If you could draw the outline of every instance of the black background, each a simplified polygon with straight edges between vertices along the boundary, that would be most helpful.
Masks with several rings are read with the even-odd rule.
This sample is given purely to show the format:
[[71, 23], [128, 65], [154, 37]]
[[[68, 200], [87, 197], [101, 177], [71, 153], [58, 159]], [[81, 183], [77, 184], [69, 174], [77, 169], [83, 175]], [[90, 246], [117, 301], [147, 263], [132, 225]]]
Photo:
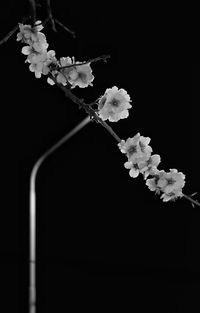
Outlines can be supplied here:
[[[199, 228], [200, 212], [198, 207], [193, 208], [186, 199], [165, 203], [148, 189], [141, 178], [131, 179], [123, 165], [126, 159], [120, 152], [114, 138], [99, 125], [91, 123], [47, 159], [39, 171], [37, 185], [37, 262], [38, 312], [77, 312], [84, 310], [91, 312], [113, 312], [117, 309], [121, 312], [153, 310], [157, 309], [161, 312], [199, 312], [200, 262], [199, 246], [200, 234]], [[75, 56], [76, 60], [82, 61], [105, 54], [112, 55], [108, 63], [98, 62], [91, 65], [95, 77], [94, 86], [83, 89], [74, 88], [74, 94], [90, 102], [104, 93], [106, 88], [114, 86], [126, 89], [133, 100], [129, 118], [110, 125], [121, 139], [132, 137], [139, 131], [141, 135], [150, 137], [153, 152], [161, 155], [160, 169], [176, 168], [186, 175], [185, 195], [199, 190], [198, 119], [199, 91], [199, 65], [186, 58], [185, 45], [185, 29], [182, 23], [182, 15], [167, 8], [139, 7], [135, 5], [96, 3], [78, 3], [59, 0], [52, 4], [53, 12], [57, 19], [76, 32], [76, 40], [57, 25], [58, 33], [53, 33], [49, 24], [44, 30], [50, 49], [55, 49], [57, 58], [64, 56]], [[85, 117], [85, 112], [78, 109], [57, 87], [48, 85], [45, 76], [37, 80], [29, 70], [21, 51], [22, 45], [16, 41], [16, 34], [0, 47], [1, 55], [1, 90], [2, 184], [2, 208], [1, 281], [6, 300], [7, 312], [27, 312], [28, 285], [29, 207], [29, 179], [31, 170], [38, 157]], [[1, 38], [11, 30], [27, 12], [27, 1], [7, 1], [1, 7]], [[44, 9], [38, 9], [38, 20], [46, 17]]]

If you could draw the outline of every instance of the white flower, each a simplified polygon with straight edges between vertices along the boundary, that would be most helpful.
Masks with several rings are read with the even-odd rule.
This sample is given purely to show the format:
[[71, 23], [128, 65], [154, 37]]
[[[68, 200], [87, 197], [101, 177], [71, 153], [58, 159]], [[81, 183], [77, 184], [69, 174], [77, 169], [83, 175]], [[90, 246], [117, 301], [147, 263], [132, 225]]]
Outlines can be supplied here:
[[[56, 77], [57, 82], [64, 85], [64, 86], [67, 85], [68, 76], [69, 72], [73, 69], [71, 67], [69, 68], [65, 67], [67, 68], [60, 69]], [[72, 59], [69, 57], [61, 57], [59, 61], [61, 67], [67, 66], [72, 64]]]
[[51, 85], [55, 85], [55, 83], [52, 79], [48, 77], [47, 79], [47, 83], [49, 83]]
[[32, 63], [29, 65], [29, 69], [30, 71], [35, 73], [35, 77], [37, 78], [41, 78], [42, 71], [43, 67], [43, 62], [40, 62], [36, 63]]
[[165, 201], [174, 200], [178, 197], [182, 197], [182, 188], [184, 187], [185, 183], [185, 175], [181, 172], [179, 172], [175, 169], [170, 169], [170, 172], [166, 173], [165, 171], [158, 171], [155, 175], [155, 177], [151, 179], [147, 179], [146, 184], [152, 192], [153, 191], [154, 191], [159, 194], [162, 192], [161, 198]]
[[153, 175], [157, 172], [157, 168], [156, 168], [160, 161], [160, 156], [158, 155], [149, 156], [149, 154], [144, 152], [143, 152], [141, 156], [134, 159], [134, 161], [129, 161], [124, 163], [125, 168], [130, 169], [129, 174], [132, 177], [137, 177], [140, 173], [144, 175], [144, 179], [145, 179], [149, 176], [147, 175]]
[[133, 162], [127, 161], [129, 162], [125, 162], [124, 166], [125, 168], [130, 170], [129, 173], [130, 176], [134, 178], [136, 178], [139, 174], [140, 173], [137, 163], [135, 164], [131, 163]]
[[35, 72], [36, 79], [41, 77], [41, 74], [47, 75], [48, 74], [50, 70], [49, 65], [52, 63], [56, 63], [57, 61], [55, 57], [55, 52], [54, 50], [50, 50], [50, 51], [42, 53], [32, 54], [30, 58], [28, 60], [29, 63], [31, 63], [29, 67], [30, 71]]
[[149, 157], [149, 159], [143, 161], [143, 160], [138, 162], [138, 166], [140, 170], [140, 174], [141, 172], [144, 176], [144, 180], [145, 179], [150, 175], [154, 175], [156, 174], [158, 170], [157, 169], [158, 164], [161, 162], [161, 159], [159, 155], [158, 154], [154, 154]]
[[31, 25], [25, 25], [21, 23], [19, 23], [19, 28], [20, 32], [18, 33], [17, 34], [17, 41], [21, 41], [26, 43], [31, 44], [32, 41], [37, 41], [37, 35], [39, 31], [43, 29], [43, 26], [41, 25], [37, 25], [40, 24], [41, 22], [42, 21], [38, 21], [34, 24], [37, 26], [32, 27]]
[[37, 52], [42, 52], [46, 51], [49, 45], [46, 40], [46, 36], [42, 33], [37, 33], [36, 41], [35, 39], [32, 44], [33, 49]]
[[32, 33], [31, 28], [32, 30], [31, 25], [24, 25], [21, 23], [19, 23], [19, 28], [20, 32], [18, 33], [17, 34], [17, 41], [22, 41], [26, 43], [30, 43], [29, 42], [31, 38], [31, 31]]
[[47, 53], [46, 51], [42, 53], [39, 53], [36, 52], [29, 54], [26, 61], [24, 62], [28, 62], [31, 63], [36, 64], [40, 62], [44, 62], [47, 58]]
[[[93, 86], [92, 81], [94, 80], [94, 76], [92, 74], [92, 70], [90, 66], [90, 63], [86, 63], [88, 64], [85, 64], [69, 68], [68, 79], [69, 83], [73, 86], [71, 87], [74, 88], [77, 86], [81, 88], [85, 88], [89, 86]], [[81, 64], [80, 62], [76, 62], [75, 64]]]
[[116, 122], [121, 119], [127, 118], [129, 114], [128, 110], [132, 107], [129, 102], [131, 102], [130, 97], [124, 89], [118, 89], [115, 85], [114, 87], [106, 89], [105, 94], [101, 97], [99, 98], [99, 102], [98, 107], [99, 111], [98, 113], [101, 119], [105, 121], [107, 119], [112, 122]]
[[123, 140], [118, 144], [118, 148], [119, 146], [121, 152], [126, 154], [128, 158], [128, 161], [132, 161], [132, 163], [137, 163], [138, 159], [145, 156], [144, 155], [145, 153], [146, 158], [149, 158], [150, 154], [151, 156], [152, 149], [149, 145], [150, 139], [151, 138], [147, 137], [140, 136], [140, 133], [137, 133], [133, 138], [129, 138], [125, 141]]
[[39, 20], [35, 22], [35, 24], [34, 28], [39, 32], [45, 27], [42, 26], [42, 22]]
[[24, 55], [31, 55], [29, 54], [33, 53], [32, 47], [30, 45], [28, 46], [24, 46], [21, 51]]

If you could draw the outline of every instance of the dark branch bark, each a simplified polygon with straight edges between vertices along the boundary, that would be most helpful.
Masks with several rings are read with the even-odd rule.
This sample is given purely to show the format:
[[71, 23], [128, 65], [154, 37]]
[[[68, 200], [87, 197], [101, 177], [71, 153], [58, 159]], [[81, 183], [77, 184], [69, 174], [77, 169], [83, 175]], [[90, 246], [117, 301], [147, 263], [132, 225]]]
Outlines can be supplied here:
[[50, 0], [46, 0], [47, 10], [48, 16], [52, 26], [52, 30], [55, 32], [57, 32], [55, 25], [55, 23], [52, 13]]
[[29, 0], [30, 10], [30, 14], [32, 26], [34, 26], [36, 21], [36, 5], [35, 0]]

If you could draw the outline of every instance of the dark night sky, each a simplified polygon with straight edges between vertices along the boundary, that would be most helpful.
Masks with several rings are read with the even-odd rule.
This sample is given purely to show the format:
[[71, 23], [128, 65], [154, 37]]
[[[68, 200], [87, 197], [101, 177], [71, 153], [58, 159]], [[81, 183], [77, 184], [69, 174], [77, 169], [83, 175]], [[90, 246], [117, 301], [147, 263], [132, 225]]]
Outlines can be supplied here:
[[[83, 295], [83, 289], [102, 307], [108, 299], [108, 308], [123, 307], [122, 312], [127, 312], [126, 305], [133, 309], [150, 300], [149, 307], [156, 307], [158, 296], [165, 305], [160, 307], [162, 312], [178, 312], [187, 307], [193, 312], [199, 312], [189, 306], [195, 302], [199, 283], [200, 265], [199, 245], [200, 235], [199, 226], [200, 210], [192, 207], [189, 202], [183, 199], [170, 203], [164, 203], [147, 188], [141, 178], [131, 179], [123, 165], [126, 159], [120, 152], [113, 137], [97, 124], [91, 123], [49, 158], [40, 169], [37, 182], [38, 202], [37, 214], [38, 228], [38, 287], [41, 294], [40, 305], [48, 311], [61, 311], [66, 300], [66, 308], [74, 302], [74, 312], [78, 311], [80, 303], [90, 309], [91, 301]], [[74, 93], [89, 103], [104, 93], [105, 89], [114, 86], [125, 89], [130, 94], [133, 106], [128, 119], [109, 124], [121, 139], [132, 137], [139, 131], [141, 135], [150, 137], [153, 152], [161, 155], [160, 169], [176, 168], [186, 175], [185, 194], [198, 191], [199, 156], [196, 152], [198, 139], [197, 106], [199, 102], [199, 65], [186, 61], [183, 47], [184, 35], [180, 28], [181, 17], [170, 13], [170, 24], [167, 11], [160, 8], [160, 14], [156, 15], [153, 7], [143, 9], [135, 6], [130, 7], [117, 5], [111, 8], [101, 3], [91, 5], [59, 0], [53, 6], [53, 11], [57, 19], [76, 32], [77, 36], [75, 40], [67, 33], [58, 27], [58, 34], [53, 33], [50, 26], [44, 29], [50, 49], [54, 49], [58, 58], [62, 56], [74, 56], [79, 62], [105, 54], [110, 54], [111, 58], [108, 63], [98, 62], [93, 64], [94, 86], [83, 89], [74, 88]], [[32, 166], [39, 156], [86, 116], [85, 112], [78, 109], [57, 87], [48, 85], [45, 77], [37, 80], [29, 70], [21, 51], [22, 45], [16, 42], [16, 34], [1, 47], [1, 73], [2, 167], [4, 187], [3, 192], [3, 240], [0, 250], [3, 270], [8, 271], [10, 279], [14, 276], [17, 290], [16, 301], [25, 308], [23, 296], [27, 281], [28, 261], [28, 201], [29, 177]], [[26, 1], [6, 1], [6, 5], [0, 7], [1, 38], [19, 22], [26, 11]], [[45, 19], [45, 10], [39, 9], [38, 19]], [[10, 281], [5, 280], [5, 290], [9, 292]], [[148, 299], [151, 290], [157, 295]]]

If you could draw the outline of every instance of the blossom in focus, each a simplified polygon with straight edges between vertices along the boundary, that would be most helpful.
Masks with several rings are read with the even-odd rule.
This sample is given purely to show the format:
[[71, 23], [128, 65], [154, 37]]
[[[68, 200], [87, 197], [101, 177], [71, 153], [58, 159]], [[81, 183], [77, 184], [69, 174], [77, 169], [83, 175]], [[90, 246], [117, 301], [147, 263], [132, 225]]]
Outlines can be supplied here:
[[140, 158], [145, 156], [147, 159], [151, 155], [152, 149], [149, 145], [150, 139], [149, 137], [140, 136], [140, 133], [137, 133], [133, 138], [129, 138], [125, 141], [126, 140], [121, 140], [121, 141], [118, 145], [119, 148], [121, 152], [126, 154], [128, 158], [128, 161], [130, 161], [133, 163], [137, 163], [138, 159]]
[[[140, 170], [139, 163], [135, 161], [134, 163], [131, 161], [127, 161], [126, 163], [125, 161], [124, 167], [127, 169], [129, 169], [129, 175], [134, 178], [135, 178], [140, 174]], [[144, 160], [148, 157], [145, 155], [142, 157], [138, 158], [138, 160]]]
[[149, 159], [145, 160], [143, 160], [139, 161], [138, 166], [140, 170], [140, 174], [141, 172], [144, 176], [144, 180], [145, 179], [150, 175], [154, 175], [156, 174], [158, 170], [157, 167], [161, 161], [160, 155], [156, 154], [149, 156]]
[[143, 152], [141, 157], [138, 157], [133, 160], [135, 161], [128, 161], [124, 163], [125, 168], [129, 169], [129, 175], [134, 178], [138, 176], [140, 173], [143, 174], [145, 180], [149, 175], [154, 175], [158, 172], [157, 167], [160, 162], [160, 156], [155, 154], [156, 155], [149, 156], [149, 154]]
[[[92, 87], [92, 82], [94, 78], [92, 74], [92, 70], [89, 63], [87, 64], [83, 64], [79, 62], [75, 62], [75, 61], [74, 57], [70, 58], [71, 57], [62, 57], [59, 62], [61, 67], [56, 77], [57, 82], [63, 84], [64, 86], [68, 83], [70, 83], [74, 89], [77, 86], [81, 87], [79, 88], [84, 88], [89, 86], [90, 84]], [[61, 68], [64, 67], [66, 68]]]
[[[92, 81], [94, 80], [94, 76], [92, 74], [92, 70], [90, 66], [90, 63], [86, 63], [88, 64], [84, 64], [69, 68], [70, 70], [68, 74], [68, 79], [69, 83], [73, 86], [71, 87], [74, 88], [77, 86], [81, 88], [84, 88], [89, 86], [93, 86]], [[77, 64], [81, 64], [80, 62], [76, 62], [75, 65]]]
[[175, 169], [170, 169], [170, 172], [160, 171], [158, 171], [155, 175], [155, 177], [151, 179], [147, 179], [146, 184], [149, 188], [151, 191], [155, 191], [157, 194], [164, 193], [160, 196], [165, 202], [170, 200], [174, 200], [178, 197], [182, 197], [182, 188], [184, 187], [185, 183], [185, 175], [181, 172], [179, 172]]
[[103, 121], [108, 120], [112, 122], [116, 122], [120, 120], [121, 119], [127, 118], [129, 114], [128, 110], [132, 107], [130, 103], [131, 101], [130, 97], [124, 89], [118, 89], [115, 85], [114, 87], [106, 89], [105, 94], [101, 97], [99, 99], [98, 108], [98, 112], [99, 116]]

